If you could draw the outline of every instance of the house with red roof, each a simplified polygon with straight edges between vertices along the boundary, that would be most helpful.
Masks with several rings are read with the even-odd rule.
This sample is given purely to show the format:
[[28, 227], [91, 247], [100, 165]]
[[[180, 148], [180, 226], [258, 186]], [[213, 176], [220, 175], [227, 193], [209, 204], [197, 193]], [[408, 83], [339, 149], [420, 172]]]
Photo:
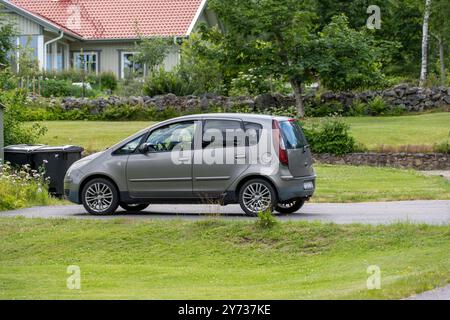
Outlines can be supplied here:
[[111, 71], [121, 78], [130, 72], [137, 73], [143, 72], [143, 68], [132, 60], [136, 41], [142, 38], [165, 37], [174, 42], [164, 62], [164, 67], [169, 70], [179, 62], [180, 43], [192, 33], [202, 23], [212, 26], [219, 24], [216, 14], [207, 9], [207, 0], [0, 0], [3, 13], [2, 19], [7, 19], [15, 25], [18, 36], [16, 38], [17, 46], [28, 47], [39, 63], [41, 70], [56, 71], [74, 69], [97, 73]]

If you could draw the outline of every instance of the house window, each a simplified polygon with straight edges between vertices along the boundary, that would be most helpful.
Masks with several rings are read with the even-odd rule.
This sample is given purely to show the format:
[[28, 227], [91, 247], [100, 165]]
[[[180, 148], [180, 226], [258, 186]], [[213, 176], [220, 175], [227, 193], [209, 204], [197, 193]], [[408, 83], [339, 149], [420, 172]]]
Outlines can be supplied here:
[[33, 59], [37, 59], [38, 57], [38, 37], [29, 35], [30, 36], [20, 36], [19, 39], [19, 45], [21, 49], [22, 50], [26, 50], [26, 53]]
[[56, 66], [57, 70], [63, 70], [66, 68], [65, 63], [65, 45], [58, 43], [57, 45], [57, 49]]
[[98, 53], [99, 52], [75, 52], [73, 55], [73, 64], [75, 69], [78, 70], [82, 70], [89, 73], [98, 73], [99, 64]]
[[121, 77], [123, 78], [127, 78], [142, 77], [145, 75], [144, 72], [144, 67], [139, 63], [135, 62], [133, 58], [136, 54], [135, 52], [122, 52], [121, 55]]

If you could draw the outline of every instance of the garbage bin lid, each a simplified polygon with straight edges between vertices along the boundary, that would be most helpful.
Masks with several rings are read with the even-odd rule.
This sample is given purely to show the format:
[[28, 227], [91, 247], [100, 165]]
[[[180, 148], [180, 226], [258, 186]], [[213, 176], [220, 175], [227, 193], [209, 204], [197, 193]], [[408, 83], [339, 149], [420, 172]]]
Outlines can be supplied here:
[[57, 152], [65, 152], [69, 153], [76, 152], [81, 152], [85, 150], [82, 147], [69, 145], [63, 146], [57, 146], [37, 145], [12, 145], [4, 148], [6, 153], [34, 153]]
[[67, 145], [63, 146], [42, 146], [39, 148], [32, 151], [35, 153], [39, 153], [54, 152], [58, 152], [73, 153], [80, 152], [84, 151], [84, 148], [77, 146], [70, 145]]
[[27, 145], [23, 144], [21, 145], [11, 145], [4, 148], [5, 153], [30, 153], [37, 149], [41, 148], [45, 145]]

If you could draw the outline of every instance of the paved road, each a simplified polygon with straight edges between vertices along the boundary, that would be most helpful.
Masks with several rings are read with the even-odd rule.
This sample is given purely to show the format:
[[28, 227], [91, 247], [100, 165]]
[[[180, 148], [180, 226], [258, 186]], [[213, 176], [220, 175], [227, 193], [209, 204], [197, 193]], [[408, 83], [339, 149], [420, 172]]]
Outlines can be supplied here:
[[[280, 215], [279, 219], [285, 221], [294, 220], [331, 222], [341, 224], [353, 223], [376, 224], [387, 224], [399, 222], [408, 222], [432, 224], [438, 225], [445, 224], [450, 224], [450, 201], [406, 201], [400, 202], [357, 203], [341, 204], [319, 204], [309, 203], [298, 213], [290, 215]], [[0, 217], [11, 216], [17, 216], [51, 218], [107, 219], [116, 218], [141, 219], [177, 219], [192, 220], [205, 219], [213, 215], [217, 215], [225, 219], [238, 219], [243, 220], [252, 218], [244, 216], [238, 205], [232, 205], [224, 207], [212, 205], [152, 205], [145, 211], [141, 213], [128, 213], [122, 212], [109, 216], [94, 216], [86, 214], [82, 206], [69, 205], [65, 206], [36, 207], [0, 213]]]
[[404, 300], [450, 300], [450, 285], [447, 285], [446, 287], [433, 290], [425, 292], [409, 298]]

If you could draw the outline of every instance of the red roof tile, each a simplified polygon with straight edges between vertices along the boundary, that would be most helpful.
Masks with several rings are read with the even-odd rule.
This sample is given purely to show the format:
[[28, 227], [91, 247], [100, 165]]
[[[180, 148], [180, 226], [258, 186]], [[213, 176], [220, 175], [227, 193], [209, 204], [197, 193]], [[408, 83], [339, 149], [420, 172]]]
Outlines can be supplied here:
[[10, 2], [30, 12], [40, 16], [66, 29], [70, 30], [86, 39], [134, 39], [140, 36], [183, 36], [188, 34], [189, 28], [202, 4], [203, 0], [10, 0]]

